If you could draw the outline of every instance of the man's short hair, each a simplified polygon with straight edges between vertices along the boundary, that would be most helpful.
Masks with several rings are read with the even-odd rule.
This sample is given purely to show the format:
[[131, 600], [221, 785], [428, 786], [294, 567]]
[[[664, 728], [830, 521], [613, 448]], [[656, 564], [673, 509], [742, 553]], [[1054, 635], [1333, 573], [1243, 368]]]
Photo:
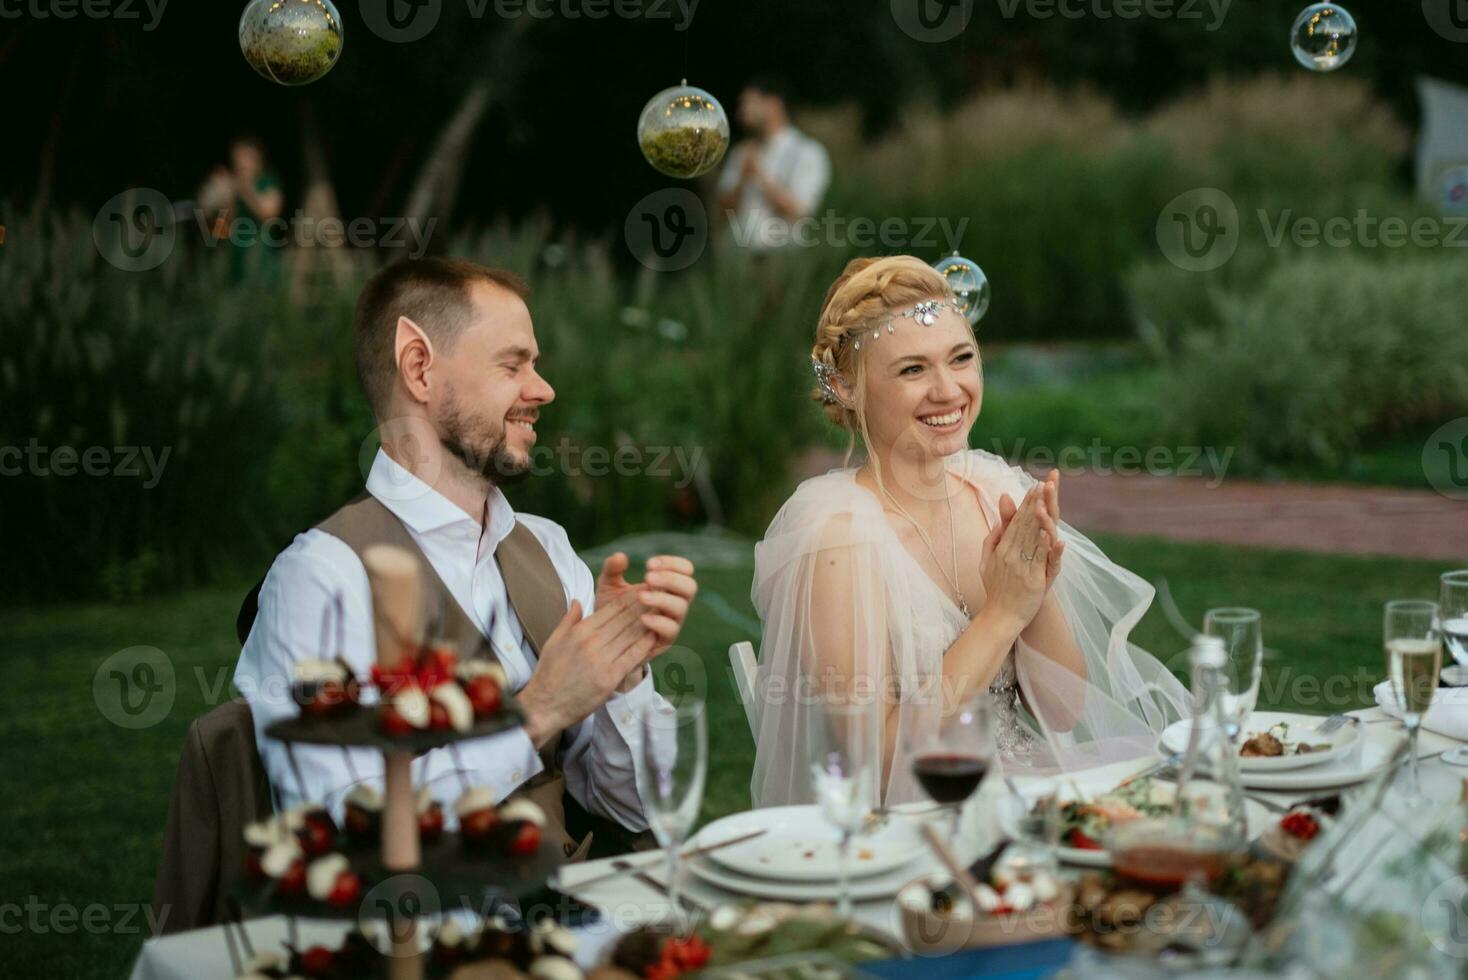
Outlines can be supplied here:
[[790, 100], [789, 86], [786, 80], [781, 76], [771, 73], [762, 73], [754, 76], [747, 81], [747, 86], [765, 95], [777, 97], [787, 104]]
[[359, 380], [376, 416], [383, 417], [396, 376], [395, 341], [398, 318], [405, 316], [421, 327], [441, 352], [448, 352], [473, 313], [471, 286], [481, 282], [504, 289], [524, 300], [528, 295], [528, 285], [516, 274], [467, 261], [434, 257], [401, 260], [384, 267], [367, 281], [357, 303], [354, 319], [354, 351]]

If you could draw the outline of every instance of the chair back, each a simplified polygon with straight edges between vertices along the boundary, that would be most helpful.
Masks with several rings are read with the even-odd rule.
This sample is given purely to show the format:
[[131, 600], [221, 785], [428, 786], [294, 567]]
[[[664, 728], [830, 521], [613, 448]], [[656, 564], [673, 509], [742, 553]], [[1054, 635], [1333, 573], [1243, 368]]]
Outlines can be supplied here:
[[257, 750], [252, 714], [247, 703], [233, 699], [215, 707], [190, 725], [179, 761], [165, 825], [163, 845], [153, 899], [158, 935], [215, 924], [232, 918], [229, 902], [236, 878], [243, 872], [245, 853], [243, 826], [272, 814], [271, 788]]
[[755, 695], [757, 670], [757, 662], [753, 645], [746, 640], [731, 645], [729, 652], [730, 659], [738, 694], [744, 707], [752, 737], [757, 741], [759, 728], [759, 706]]

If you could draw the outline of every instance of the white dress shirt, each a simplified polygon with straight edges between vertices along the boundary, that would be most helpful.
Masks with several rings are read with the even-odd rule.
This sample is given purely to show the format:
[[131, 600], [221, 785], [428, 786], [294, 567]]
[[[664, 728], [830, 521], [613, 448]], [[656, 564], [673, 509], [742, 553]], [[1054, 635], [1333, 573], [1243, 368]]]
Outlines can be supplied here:
[[[335, 634], [322, 638], [324, 616], [340, 593], [344, 612], [344, 656], [358, 677], [365, 680], [377, 658], [367, 574], [355, 552], [340, 539], [314, 528], [298, 536], [275, 560], [260, 589], [258, 614], [233, 676], [236, 687], [251, 704], [261, 758], [283, 807], [307, 800], [324, 803], [339, 820], [347, 791], [357, 779], [382, 787], [382, 754], [375, 750], [295, 745], [299, 784], [283, 743], [262, 736], [266, 725], [299, 712], [290, 692], [293, 665], [300, 660], [335, 656]], [[488, 638], [514, 692], [529, 680], [537, 659], [509, 602], [506, 586], [493, 555], [518, 518], [498, 488], [490, 490], [486, 528], [379, 449], [365, 488], [398, 517], [467, 615]], [[603, 707], [563, 734], [559, 750], [569, 793], [590, 812], [610, 818], [634, 832], [648, 829], [637, 784], [641, 712], [659, 697], [649, 674], [627, 694], [614, 694]], [[467, 783], [488, 785], [500, 800], [544, 768], [539, 753], [522, 727], [497, 735], [456, 744]], [[559, 525], [545, 518], [524, 514], [517, 516], [545, 548], [565, 589], [566, 600], [579, 599], [586, 616], [595, 608], [595, 580]], [[416, 758], [412, 765], [415, 786], [427, 785], [444, 807], [448, 828], [456, 826], [452, 803], [463, 790], [450, 749], [441, 747]], [[372, 688], [364, 688], [364, 701], [371, 700]]]
[[[756, 144], [761, 170], [793, 198], [799, 209], [796, 219], [813, 215], [829, 185], [831, 173], [829, 157], [823, 145], [788, 124], [763, 144]], [[730, 232], [738, 243], [758, 252], [797, 243], [792, 229], [792, 219], [780, 216], [757, 181], [746, 181], [730, 219]], [[718, 193], [726, 193], [738, 186], [748, 144], [740, 144], [730, 151], [717, 187]]]

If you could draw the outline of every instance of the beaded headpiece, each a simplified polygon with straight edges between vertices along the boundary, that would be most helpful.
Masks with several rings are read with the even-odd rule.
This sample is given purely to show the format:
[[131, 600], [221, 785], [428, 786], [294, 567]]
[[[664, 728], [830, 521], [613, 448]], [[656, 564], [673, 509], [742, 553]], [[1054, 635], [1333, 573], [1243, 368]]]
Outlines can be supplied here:
[[[895, 320], [909, 318], [923, 326], [933, 326], [943, 309], [949, 309], [964, 317], [964, 311], [957, 303], [943, 300], [926, 300], [916, 304], [913, 308], [894, 313], [874, 328], [869, 338], [865, 338], [865, 329], [854, 335], [853, 348], [860, 351], [864, 339], [868, 344], [880, 338], [884, 326], [888, 334], [895, 333]], [[812, 356], [812, 367], [824, 404], [837, 403], [840, 401], [833, 381], [840, 381], [840, 375], [831, 360], [830, 349], [823, 352], [823, 357]]]

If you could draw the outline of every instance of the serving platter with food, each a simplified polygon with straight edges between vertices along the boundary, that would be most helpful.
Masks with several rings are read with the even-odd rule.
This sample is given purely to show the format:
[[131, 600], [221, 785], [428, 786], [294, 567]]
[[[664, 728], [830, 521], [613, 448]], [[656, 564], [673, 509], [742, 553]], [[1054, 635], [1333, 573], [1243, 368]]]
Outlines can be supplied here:
[[[1245, 776], [1271, 774], [1349, 761], [1361, 746], [1362, 736], [1359, 724], [1353, 718], [1343, 725], [1327, 730], [1323, 727], [1325, 720], [1315, 716], [1273, 712], [1254, 712], [1244, 724], [1237, 739], [1239, 770]], [[1184, 719], [1166, 728], [1160, 739], [1160, 751], [1168, 755], [1185, 753], [1193, 719]]]
[[[1058, 858], [1065, 863], [1083, 867], [1104, 868], [1112, 866], [1113, 860], [1106, 844], [1108, 837], [1117, 826], [1137, 821], [1165, 819], [1172, 814], [1177, 790], [1176, 784], [1147, 776], [1109, 789], [1090, 789], [1080, 783], [1063, 786], [1058, 804]], [[1245, 811], [1250, 839], [1263, 832], [1270, 822], [1270, 812], [1254, 800], [1245, 800]], [[1194, 785], [1193, 790], [1206, 800], [1216, 796], [1221, 807], [1221, 789], [1211, 786]], [[1044, 804], [1021, 786], [1020, 791], [1027, 806], [1033, 808]]]

